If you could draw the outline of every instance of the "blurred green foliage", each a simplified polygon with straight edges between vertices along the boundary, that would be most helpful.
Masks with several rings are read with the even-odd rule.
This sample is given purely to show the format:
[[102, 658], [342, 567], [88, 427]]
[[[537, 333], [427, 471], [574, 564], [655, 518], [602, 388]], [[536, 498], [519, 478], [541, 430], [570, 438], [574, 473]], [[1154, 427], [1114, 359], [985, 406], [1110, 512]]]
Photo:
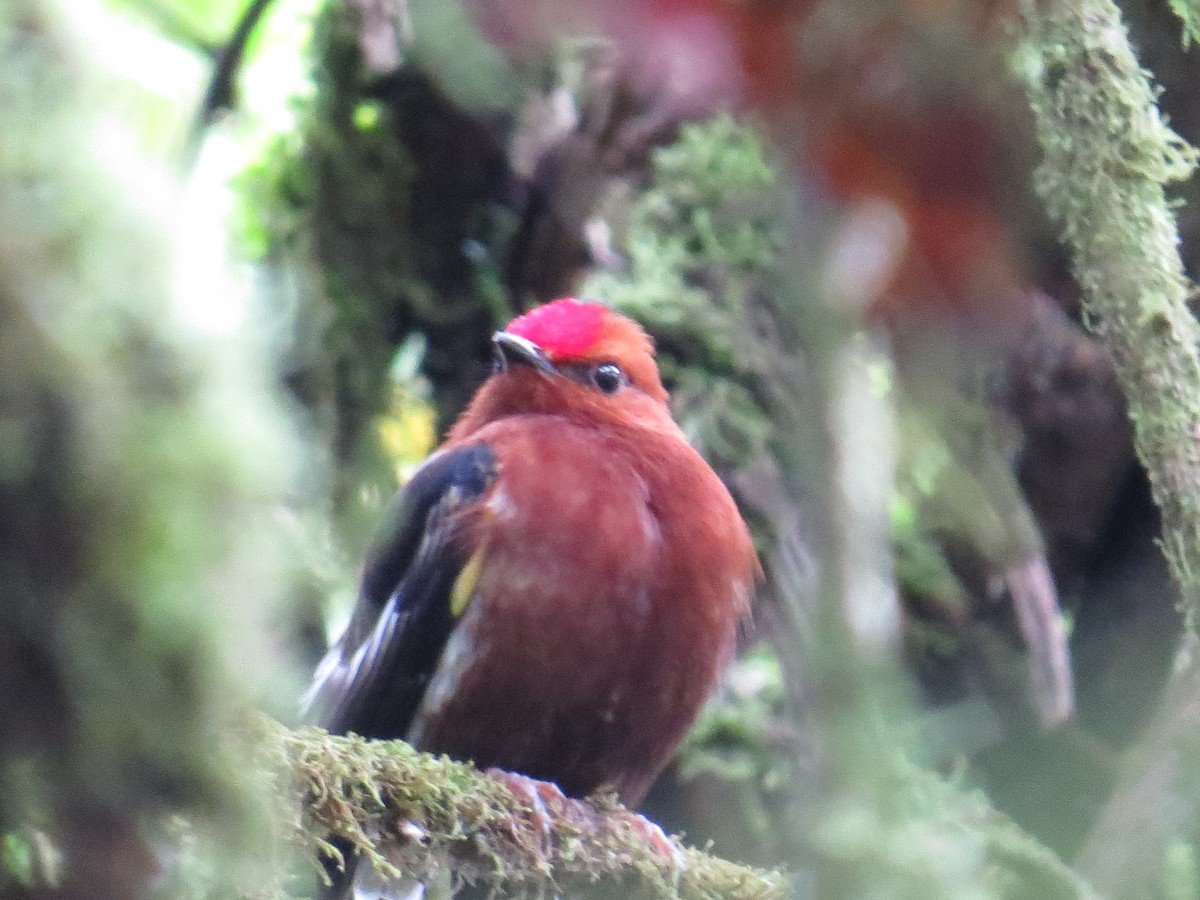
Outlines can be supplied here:
[[1177, 839], [1167, 848], [1164, 863], [1162, 894], [1165, 900], [1195, 900], [1200, 897], [1200, 867], [1197, 860], [1197, 849], [1194, 843]]
[[783, 720], [785, 691], [779, 662], [769, 646], [761, 643], [739, 655], [732, 665], [717, 696], [707, 705], [680, 750], [680, 775], [685, 779], [709, 772], [731, 781], [753, 780], [760, 789], [778, 790], [785, 769], [780, 748], [771, 748], [763, 735]]
[[161, 0], [104, 0], [104, 7], [114, 12], [122, 13], [142, 23], [148, 30], [185, 47], [190, 45], [199, 50], [218, 47], [228, 36], [245, 6], [244, 0], [172, 0], [168, 3]]
[[1170, 7], [1181, 20], [1183, 27], [1183, 45], [1186, 50], [1193, 41], [1200, 42], [1200, 4], [1195, 0], [1168, 0]]
[[[222, 844], [230, 872], [255, 864], [274, 828], [256, 819], [240, 764], [240, 720], [252, 704], [287, 713], [297, 690], [280, 610], [287, 551], [273, 523], [293, 474], [296, 446], [270, 385], [260, 348], [241, 342], [202, 338], [182, 322], [173, 306], [169, 246], [180, 185], [131, 145], [109, 143], [113, 76], [102, 74], [68, 10], [33, 0], [18, 0], [0, 7], [0, 132], [21, 139], [0, 141], [0, 457], [0, 503], [6, 512], [0, 542], [0, 827], [5, 833], [5, 855], [19, 874], [24, 865], [17, 825], [45, 828], [89, 853], [114, 853], [166, 808], [187, 808], [196, 814], [207, 840]], [[93, 896], [111, 896], [112, 885], [96, 883]]]

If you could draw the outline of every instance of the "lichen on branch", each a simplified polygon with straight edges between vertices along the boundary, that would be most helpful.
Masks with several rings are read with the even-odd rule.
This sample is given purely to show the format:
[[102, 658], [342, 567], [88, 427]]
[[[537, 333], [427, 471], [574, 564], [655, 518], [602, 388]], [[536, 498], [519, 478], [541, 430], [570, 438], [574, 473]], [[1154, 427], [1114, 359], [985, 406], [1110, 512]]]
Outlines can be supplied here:
[[292, 830], [292, 842], [312, 857], [323, 856], [336, 864], [352, 851], [369, 860], [386, 875], [404, 874], [427, 880], [448, 872], [458, 882], [484, 879], [506, 897], [594, 894], [673, 900], [774, 900], [786, 896], [787, 882], [783, 875], [734, 864], [677, 844], [670, 855], [652, 847], [646, 836], [654, 827], [610, 798], [550, 799], [536, 813], [498, 773], [485, 773], [446, 757], [421, 753], [402, 741], [381, 741], [331, 735], [315, 727], [294, 731], [264, 719], [262, 745], [267, 767], [278, 775], [279, 783], [295, 786], [301, 800]]
[[1190, 289], [1178, 250], [1178, 229], [1165, 186], [1191, 176], [1198, 154], [1164, 122], [1148, 72], [1139, 67], [1116, 5], [1108, 0], [1022, 0], [1025, 30], [1016, 60], [1025, 83], [1044, 156], [1035, 183], [1072, 253], [1075, 275], [1083, 291], [1085, 319], [1113, 357], [1128, 400], [1138, 454], [1146, 468], [1163, 518], [1163, 551], [1181, 590], [1186, 621], [1194, 628], [1200, 604], [1200, 329], [1188, 305]]

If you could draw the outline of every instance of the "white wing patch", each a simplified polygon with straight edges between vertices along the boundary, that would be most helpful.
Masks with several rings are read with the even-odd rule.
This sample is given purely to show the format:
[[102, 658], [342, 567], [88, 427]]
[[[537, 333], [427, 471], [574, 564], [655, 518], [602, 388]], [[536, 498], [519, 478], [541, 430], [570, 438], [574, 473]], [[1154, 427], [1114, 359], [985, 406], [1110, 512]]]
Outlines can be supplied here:
[[457, 691], [459, 681], [468, 668], [473, 657], [470, 621], [461, 621], [451, 633], [434, 674], [426, 690], [408, 735], [409, 743], [419, 746], [429, 719], [436, 716]]
[[344, 665], [341, 645], [345, 635], [345, 629], [342, 634], [321, 659], [315, 671], [312, 683], [302, 696], [300, 703], [302, 715], [307, 719], [313, 711], [313, 705], [324, 689], [327, 683], [340, 682]]

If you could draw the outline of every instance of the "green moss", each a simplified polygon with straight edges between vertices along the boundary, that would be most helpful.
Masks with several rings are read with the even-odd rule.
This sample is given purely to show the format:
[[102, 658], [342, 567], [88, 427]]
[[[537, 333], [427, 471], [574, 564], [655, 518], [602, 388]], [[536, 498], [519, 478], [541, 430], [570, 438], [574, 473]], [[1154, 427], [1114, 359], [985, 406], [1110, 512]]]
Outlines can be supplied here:
[[770, 435], [770, 424], [753, 392], [754, 348], [743, 344], [755, 292], [764, 290], [777, 272], [776, 258], [782, 239], [778, 196], [779, 180], [755, 131], [726, 116], [685, 126], [674, 143], [653, 153], [651, 186], [634, 203], [625, 240], [628, 270], [594, 276], [582, 285], [581, 294], [606, 301], [645, 324], [659, 341], [662, 368], [673, 394], [676, 416], [690, 439], [719, 467], [735, 467], [761, 454]]
[[417, 752], [404, 742], [330, 736], [317, 728], [289, 732], [267, 721], [261, 724], [261, 764], [276, 774], [280, 803], [288, 803], [294, 789], [300, 791], [303, 812], [293, 831], [293, 841], [306, 855], [344, 861], [338, 841], [389, 874], [405, 874], [424, 880], [452, 874], [456, 880], [475, 881], [484, 877], [505, 896], [542, 896], [548, 891], [573, 893], [603, 880], [620, 885], [624, 896], [708, 900], [768, 900], [782, 896], [785, 881], [778, 875], [731, 864], [694, 850], [681, 850], [683, 867], [649, 849], [644, 837], [631, 827], [633, 818], [610, 798], [598, 797], [589, 801], [547, 800], [548, 821], [540, 818], [502, 781], [447, 758]]
[[1157, 106], [1155, 88], [1135, 57], [1117, 7], [1107, 0], [1091, 0], [1073, 5], [1023, 4], [1028, 29], [1015, 60], [1026, 87], [1044, 154], [1036, 185], [1072, 252], [1075, 275], [1084, 292], [1086, 322], [1112, 354], [1128, 400], [1136, 449], [1149, 474], [1155, 499], [1163, 511], [1163, 550], [1182, 591], [1184, 612], [1193, 626], [1200, 604], [1200, 455], [1195, 430], [1200, 418], [1200, 329], [1188, 305], [1189, 290], [1178, 251], [1179, 236], [1165, 186], [1191, 175], [1198, 153], [1169, 128]]

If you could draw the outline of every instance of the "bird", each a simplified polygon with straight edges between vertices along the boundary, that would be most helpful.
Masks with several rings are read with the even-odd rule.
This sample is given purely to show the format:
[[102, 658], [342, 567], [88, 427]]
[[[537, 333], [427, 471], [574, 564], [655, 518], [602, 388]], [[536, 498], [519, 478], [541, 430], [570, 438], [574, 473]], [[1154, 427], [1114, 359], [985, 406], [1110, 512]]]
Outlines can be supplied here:
[[391, 500], [363, 562], [357, 601], [346, 629], [319, 664], [308, 698], [309, 719], [335, 733], [408, 741], [416, 748], [554, 784], [571, 797], [611, 791], [629, 808], [638, 805], [678, 746], [730, 659], [760, 571], [750, 534], [728, 489], [673, 421], [648, 334], [632, 320], [596, 302], [565, 298], [534, 308], [494, 335], [495, 367], [436, 450]]

